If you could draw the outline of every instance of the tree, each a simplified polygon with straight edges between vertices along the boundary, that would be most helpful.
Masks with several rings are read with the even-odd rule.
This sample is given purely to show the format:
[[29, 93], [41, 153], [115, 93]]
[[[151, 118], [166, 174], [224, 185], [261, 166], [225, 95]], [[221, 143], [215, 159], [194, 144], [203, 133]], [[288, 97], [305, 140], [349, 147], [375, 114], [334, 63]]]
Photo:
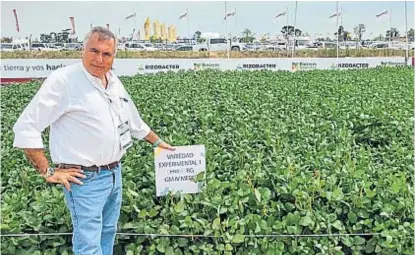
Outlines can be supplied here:
[[363, 34], [365, 31], [366, 33], [366, 28], [364, 24], [359, 24], [354, 28], [354, 32], [358, 41], [360, 42], [362, 40]]
[[12, 38], [4, 37], [1, 38], [1, 43], [11, 43], [12, 42]]
[[336, 36], [337, 36], [339, 41], [345, 40], [344, 39], [344, 35], [345, 31], [343, 26], [341, 25], [340, 25], [336, 33], [333, 34]]
[[390, 40], [394, 38], [399, 36], [399, 30], [398, 32], [397, 28], [392, 28], [386, 31], [386, 36], [387, 40]]
[[347, 31], [344, 31], [343, 36], [343, 41], [349, 41], [353, 38], [351, 38], [351, 33]]
[[411, 30], [408, 30], [407, 34], [408, 36], [408, 40], [413, 41], [414, 39], [414, 32], [415, 32], [413, 28], [409, 29]]
[[244, 43], [251, 43], [253, 42], [255, 38], [253, 36], [252, 32], [247, 27], [242, 33], [243, 37], [241, 41]]
[[[283, 26], [281, 30], [281, 32], [284, 36], [285, 37], [286, 37], [294, 35], [294, 26], [289, 25], [287, 26]], [[300, 29], [296, 28], [295, 29], [295, 36], [300, 36], [302, 35], [302, 31]]]
[[281, 33], [285, 36], [283, 37], [288, 37], [288, 36], [293, 34], [294, 30], [294, 27], [289, 25], [287, 26], [283, 26], [281, 30]]
[[40, 41], [43, 43], [49, 43], [51, 40], [51, 36], [47, 34], [40, 34]]
[[150, 42], [153, 43], [159, 42], [157, 41], [159, 40], [155, 35], [151, 35], [153, 36], [150, 36]]
[[201, 43], [203, 38], [201, 38], [201, 34], [203, 34], [199, 31], [196, 31], [194, 35], [195, 40], [199, 43]]
[[244, 37], [250, 37], [252, 34], [251, 29], [250, 31], [247, 27], [242, 33]]

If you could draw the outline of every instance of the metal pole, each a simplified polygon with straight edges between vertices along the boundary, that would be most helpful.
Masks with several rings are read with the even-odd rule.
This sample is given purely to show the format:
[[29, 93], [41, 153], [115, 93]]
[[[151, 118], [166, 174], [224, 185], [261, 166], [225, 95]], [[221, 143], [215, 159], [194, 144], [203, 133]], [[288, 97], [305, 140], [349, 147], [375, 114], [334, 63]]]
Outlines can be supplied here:
[[405, 0], [404, 4], [405, 2], [405, 27], [406, 43], [406, 47], [405, 60], [405, 64], [409, 63], [408, 62], [409, 56], [409, 43], [408, 38], [407, 21], [407, 3]]
[[336, 45], [337, 50], [336, 59], [338, 63], [339, 51], [339, 29], [338, 25], [339, 21], [338, 3], [338, 1], [336, 1], [336, 26], [337, 34], [336, 32], [337, 36], [337, 47]]
[[225, 37], [227, 45], [226, 49], [227, 53], [227, 57], [229, 60], [230, 56], [228, 41], [228, 20], [226, 14], [227, 16], [227, 4], [225, 0], [225, 14], [226, 26]]
[[238, 32], [237, 34], [237, 29], [236, 14], [236, 9], [234, 9], [235, 13], [234, 16], [235, 30], [235, 35], [234, 35], [238, 41], [238, 37], [237, 39], [238, 35], [237, 37]]
[[286, 43], [287, 57], [289, 57], [289, 53], [288, 49], [289, 43], [288, 30], [289, 22], [288, 7], [286, 9], [287, 14], [286, 12], [286, 28], [287, 34]]
[[132, 41], [134, 41], [134, 33], [136, 26], [136, 13], [134, 7], [133, 9], [134, 16], [133, 23], [133, 28], [134, 26], [132, 37]]
[[392, 43], [392, 31], [391, 16], [392, 16], [391, 13], [392, 15], [391, 10], [391, 6], [390, 8], [389, 22], [390, 32], [390, 40]]
[[293, 42], [292, 53], [292, 58], [294, 58], [295, 47], [296, 39], [296, 35], [295, 31], [296, 27], [297, 13], [297, 7], [298, 3], [296, 0], [295, 5], [295, 13], [293, 31], [294, 29], [293, 33], [294, 32]]
[[186, 10], [187, 14], [188, 26], [188, 30], [189, 44], [191, 40], [190, 25], [190, 21], [189, 14], [190, 16], [188, 9], [188, 7]]

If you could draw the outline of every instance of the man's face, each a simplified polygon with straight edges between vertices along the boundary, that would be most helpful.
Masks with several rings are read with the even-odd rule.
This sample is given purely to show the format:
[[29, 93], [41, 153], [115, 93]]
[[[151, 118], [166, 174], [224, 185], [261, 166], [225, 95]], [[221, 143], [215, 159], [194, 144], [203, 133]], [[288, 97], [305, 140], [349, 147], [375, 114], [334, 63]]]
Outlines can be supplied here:
[[115, 55], [115, 42], [113, 39], [109, 40], [99, 40], [99, 33], [94, 33], [90, 38], [83, 52], [82, 57], [83, 63], [86, 69], [91, 75], [101, 78], [111, 69]]

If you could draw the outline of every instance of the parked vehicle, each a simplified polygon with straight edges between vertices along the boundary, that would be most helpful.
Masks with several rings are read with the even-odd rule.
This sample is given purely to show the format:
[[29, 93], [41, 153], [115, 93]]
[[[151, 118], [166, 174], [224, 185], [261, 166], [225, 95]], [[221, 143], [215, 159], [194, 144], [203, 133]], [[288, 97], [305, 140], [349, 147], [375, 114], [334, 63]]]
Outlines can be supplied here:
[[25, 48], [24, 46], [20, 44], [8, 43], [1, 43], [1, 49], [0, 49], [3, 53], [3, 51], [6, 52], [21, 51], [25, 50]]
[[124, 49], [128, 51], [145, 51], [145, 47], [139, 43], [132, 42], [128, 42], [124, 44]]
[[225, 51], [229, 50], [234, 51], [238, 51], [247, 50], [246, 44], [245, 43], [233, 42], [224, 38], [206, 38], [208, 39], [204, 42], [199, 44], [194, 45], [193, 50], [196, 51]]
[[65, 43], [62, 49], [62, 50], [67, 51], [75, 51], [82, 50], [82, 45], [78, 43]]
[[387, 43], [374, 43], [370, 44], [369, 48], [374, 49], [382, 49], [389, 48], [389, 44]]
[[175, 51], [193, 51], [193, 49], [192, 45], [181, 45], [183, 46], [179, 46], [175, 48]]
[[[295, 48], [298, 49], [305, 49], [313, 45], [313, 40], [307, 37], [296, 37], [295, 40]], [[292, 50], [294, 43], [294, 38], [289, 38], [287, 46], [288, 50]]]
[[52, 48], [46, 43], [32, 43], [31, 48], [31, 50], [40, 51], [58, 51], [60, 50], [56, 48]]

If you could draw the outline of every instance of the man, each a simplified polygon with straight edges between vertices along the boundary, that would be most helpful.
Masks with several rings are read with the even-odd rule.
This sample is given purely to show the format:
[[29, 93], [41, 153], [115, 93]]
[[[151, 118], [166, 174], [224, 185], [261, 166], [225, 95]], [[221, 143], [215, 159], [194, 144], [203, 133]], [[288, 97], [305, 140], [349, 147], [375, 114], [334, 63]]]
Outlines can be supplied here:
[[[84, 41], [84, 49], [82, 55], [82, 62], [58, 69], [47, 78], [19, 118], [13, 129], [15, 134], [14, 146], [23, 149], [27, 157], [48, 183], [63, 184], [66, 204], [70, 210], [73, 228], [73, 250], [75, 254], [107, 255], [112, 254], [120, 211], [122, 196], [121, 165], [120, 160], [132, 143], [131, 138], [144, 139], [155, 146], [174, 151], [174, 148], [160, 139], [141, 118], [137, 109], [118, 77], [111, 70], [116, 52], [117, 42], [113, 33], [104, 28], [96, 27], [89, 32]], [[57, 165], [56, 169], [50, 166], [45, 156], [41, 133], [50, 125], [50, 149], [52, 162]]]

